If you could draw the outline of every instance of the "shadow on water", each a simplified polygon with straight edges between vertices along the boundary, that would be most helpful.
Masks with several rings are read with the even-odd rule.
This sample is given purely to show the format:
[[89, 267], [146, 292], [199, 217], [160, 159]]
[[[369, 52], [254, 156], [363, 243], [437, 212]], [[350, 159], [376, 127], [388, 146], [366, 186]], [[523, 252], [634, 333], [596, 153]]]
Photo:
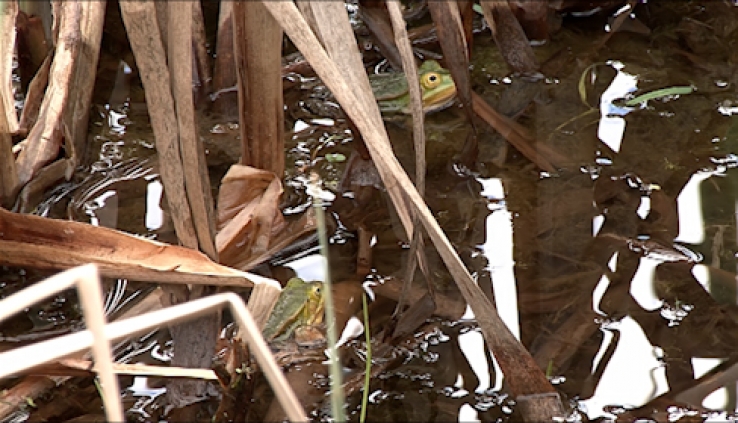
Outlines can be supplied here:
[[[455, 160], [470, 130], [456, 108], [428, 116], [428, 204], [478, 283], [495, 299], [499, 312], [570, 405], [572, 419], [631, 421], [639, 417], [661, 421], [691, 414], [701, 421], [713, 411], [735, 416], [737, 399], [735, 370], [738, 323], [736, 304], [736, 191], [738, 136], [736, 81], [738, 9], [723, 2], [661, 2], [638, 6], [638, 18], [652, 30], [648, 35], [621, 31], [595, 51], [591, 41], [602, 35], [605, 18], [567, 18], [550, 43], [536, 48], [545, 78], [535, 81], [509, 74], [488, 35], [477, 36], [472, 57], [474, 88], [501, 111], [516, 118], [541, 141], [567, 155], [570, 164], [556, 175], [541, 173], [492, 130], [481, 127], [478, 166], [471, 174], [460, 171]], [[359, 229], [374, 235], [370, 282], [402, 277], [409, 244], [400, 233], [397, 218], [371, 168], [345, 176], [347, 162], [331, 159], [338, 153], [350, 158], [354, 141], [342, 116], [325, 99], [325, 88], [316, 79], [296, 78], [286, 93], [289, 139], [284, 201], [286, 215], [303, 213], [310, 205], [305, 185], [310, 171], [316, 169], [337, 197], [330, 210], [337, 222], [331, 245], [333, 279], [354, 285]], [[369, 421], [515, 421], [515, 405], [473, 319], [460, 307], [443, 311], [380, 360], [395, 360], [370, 384]], [[86, 176], [76, 183], [58, 187], [37, 210], [169, 241], [173, 237], [162, 200], [152, 139], [141, 95], [132, 78], [120, 104], [102, 106], [90, 132], [99, 155], [89, 161]], [[238, 156], [237, 128], [211, 117], [201, 120], [214, 182]], [[131, 420], [143, 421], [163, 414], [161, 382], [129, 377], [125, 399]], [[171, 347], [164, 333], [137, 340], [127, 353], [133, 361], [164, 362]], [[322, 279], [321, 260], [312, 249], [305, 253], [285, 253], [279, 264], [306, 279]], [[434, 289], [451, 304], [459, 305], [459, 294], [436, 253], [426, 245]], [[394, 149], [410, 175], [414, 173], [410, 123], [387, 122]], [[31, 323], [13, 321], [14, 330], [3, 329], [4, 344], [38, 332], [58, 330], [36, 308], [25, 315]], [[672, 86], [693, 86], [691, 94], [661, 96], [629, 106], [622, 100]], [[372, 307], [372, 333], [382, 334], [384, 318], [392, 312], [392, 302], [380, 296]], [[346, 350], [348, 373], [361, 367], [362, 343], [354, 340]], [[351, 420], [358, 420], [359, 395], [347, 401]], [[3, 295], [14, 284], [4, 276]], [[268, 404], [250, 418], [263, 418]], [[78, 321], [64, 314], [62, 321]]]

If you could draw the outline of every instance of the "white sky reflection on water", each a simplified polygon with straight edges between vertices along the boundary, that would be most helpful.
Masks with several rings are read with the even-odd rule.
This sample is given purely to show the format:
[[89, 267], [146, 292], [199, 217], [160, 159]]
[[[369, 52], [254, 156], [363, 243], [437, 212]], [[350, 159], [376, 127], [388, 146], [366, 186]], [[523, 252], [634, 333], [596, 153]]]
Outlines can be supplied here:
[[518, 312], [516, 284], [514, 274], [512, 214], [507, 210], [504, 199], [504, 188], [499, 178], [476, 178], [483, 188], [480, 195], [489, 199], [488, 209], [492, 212], [487, 216], [486, 225], [486, 236], [485, 243], [480, 246], [488, 262], [486, 269], [490, 272], [498, 312], [500, 316], [516, 338], [520, 339], [520, 332]]
[[666, 392], [668, 388], [664, 368], [657, 358], [653, 347], [649, 342], [639, 325], [631, 317], [627, 316], [620, 321], [609, 324], [606, 329], [620, 331], [620, 339], [614, 353], [606, 366], [605, 370], [593, 396], [579, 403], [585, 407], [586, 413], [591, 420], [601, 416], [612, 416], [603, 410], [604, 406], [611, 405], [640, 406], [652, 398]]
[[295, 271], [296, 276], [306, 281], [325, 281], [325, 270], [326, 260], [321, 254], [313, 254], [297, 259], [284, 265], [291, 268]]
[[147, 229], [151, 231], [157, 230], [163, 226], [164, 212], [161, 207], [161, 203], [163, 194], [163, 185], [158, 179], [150, 182], [147, 187], [146, 200], [146, 205], [145, 224]]
[[473, 407], [468, 404], [464, 404], [459, 408], [458, 418], [458, 422], [476, 422], [480, 421], [478, 417], [478, 413]]
[[[504, 188], [499, 178], [476, 178], [482, 186], [481, 195], [489, 200], [488, 208], [490, 212], [486, 221], [486, 239], [484, 244], [478, 246], [488, 261], [486, 268], [490, 273], [498, 311], [501, 318], [516, 338], [520, 340], [520, 331], [517, 301], [517, 294], [514, 273], [512, 225], [512, 216], [507, 209], [504, 200]], [[495, 371], [495, 376], [494, 386], [490, 386], [490, 370], [487, 364], [488, 352], [484, 344], [482, 334], [478, 332], [471, 332], [459, 336], [460, 347], [480, 381], [478, 387], [466, 387], [479, 392], [489, 388], [499, 390], [502, 386], [502, 373], [496, 360], [493, 360]], [[473, 319], [473, 314], [468, 306], [463, 319]]]
[[[664, 367], [659, 358], [659, 349], [651, 345], [639, 325], [627, 315], [621, 321], [604, 323], [601, 328], [605, 335], [599, 352], [592, 363], [593, 369], [599, 365], [606, 366], [594, 395], [579, 403], [590, 419], [611, 415], [603, 409], [607, 406], [637, 407], [668, 390]], [[481, 195], [487, 199], [490, 212], [485, 221], [486, 241], [477, 247], [488, 260], [487, 269], [490, 273], [500, 316], [517, 338], [520, 330], [517, 303], [516, 283], [514, 277], [512, 217], [505, 204], [504, 188], [501, 180], [496, 178], [477, 178], [482, 187]], [[470, 331], [459, 336], [459, 347], [479, 380], [477, 386], [469, 386], [463, 380], [458, 388], [479, 393], [489, 389], [498, 390], [502, 388], [502, 373], [494, 359], [495, 377], [492, 381], [487, 349], [480, 331]], [[704, 241], [704, 224], [701, 208], [700, 185], [710, 174], [694, 175], [678, 199], [680, 231], [678, 241], [687, 244], [696, 244]], [[644, 310], [657, 310], [664, 302], [655, 294], [653, 285], [655, 268], [663, 261], [644, 256], [631, 283], [630, 294]], [[305, 280], [322, 280], [323, 258], [318, 254], [305, 257], [289, 264]], [[725, 390], [719, 390], [707, 397], [702, 405], [719, 409], [727, 404]], [[718, 364], [721, 360], [694, 358], [692, 363], [698, 376]], [[458, 421], [479, 421], [475, 409], [467, 404], [459, 410]], [[593, 304], [596, 311], [609, 281], [604, 277], [593, 295]], [[621, 336], [608, 363], [600, 363], [609, 345], [616, 340], [612, 335], [617, 331]], [[709, 278], [699, 264], [693, 269], [700, 282]], [[593, 231], [595, 236], [604, 219], [599, 215], [593, 222]], [[474, 318], [468, 306], [464, 318]], [[616, 261], [614, 256], [609, 266], [614, 268]], [[650, 207], [643, 210], [650, 213]]]
[[598, 138], [615, 152], [619, 152], [625, 130], [625, 120], [621, 117], [630, 112], [634, 108], [622, 107], [616, 106], [613, 102], [618, 99], [625, 97], [629, 93], [637, 90], [637, 76], [621, 71], [625, 66], [621, 63], [616, 61], [611, 61], [607, 63], [618, 72], [608, 88], [601, 94], [600, 103], [600, 110], [601, 116], [598, 128]]
[[652, 311], [660, 308], [663, 304], [663, 300], [657, 296], [654, 287], [654, 280], [656, 268], [663, 260], [656, 260], [646, 257], [640, 259], [638, 268], [632, 279], [630, 289], [630, 293], [639, 306], [645, 310]]
[[479, 393], [481, 393], [490, 388], [490, 370], [488, 364], [483, 336], [480, 331], [469, 331], [458, 336], [459, 346], [462, 352], [467, 359], [471, 368], [478, 377], [479, 383], [477, 387], [468, 386], [464, 386], [465, 389]]
[[692, 175], [687, 183], [682, 190], [677, 198], [677, 202], [679, 221], [679, 233], [675, 241], [694, 244], [701, 244], [704, 240], [704, 221], [702, 211], [700, 189], [701, 183], [712, 175], [708, 173], [697, 173]]

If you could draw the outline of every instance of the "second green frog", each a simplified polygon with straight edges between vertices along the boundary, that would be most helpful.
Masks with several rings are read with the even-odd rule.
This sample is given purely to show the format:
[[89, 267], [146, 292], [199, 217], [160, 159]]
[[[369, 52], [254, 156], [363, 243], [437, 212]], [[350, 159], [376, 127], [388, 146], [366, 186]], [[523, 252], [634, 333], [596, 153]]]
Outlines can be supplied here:
[[[439, 63], [434, 60], [426, 60], [418, 69], [421, 88], [423, 111], [427, 113], [444, 109], [452, 104], [456, 95], [456, 88], [449, 71], [441, 67]], [[386, 73], [369, 76], [370, 84], [382, 113], [397, 113], [410, 114], [410, 98], [407, 81], [403, 73]]]
[[306, 282], [299, 278], [291, 278], [283, 289], [273, 309], [263, 330], [263, 336], [269, 342], [275, 342], [284, 341], [292, 337], [296, 329], [305, 326], [313, 326], [320, 325], [324, 319], [324, 302], [322, 292], [323, 286], [322, 282]]

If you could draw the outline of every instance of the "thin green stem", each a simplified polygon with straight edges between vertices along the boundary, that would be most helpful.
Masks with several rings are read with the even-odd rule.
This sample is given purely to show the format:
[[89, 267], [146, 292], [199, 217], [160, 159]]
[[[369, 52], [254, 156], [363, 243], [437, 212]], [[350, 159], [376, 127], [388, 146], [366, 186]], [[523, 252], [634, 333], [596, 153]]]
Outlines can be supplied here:
[[[315, 210], [318, 230], [318, 235], [321, 252], [325, 259], [325, 267], [324, 272], [325, 276], [324, 285], [323, 296], [325, 304], [325, 310], [327, 325], [327, 335], [330, 353], [331, 397], [331, 401], [332, 415], [335, 422], [346, 422], [346, 417], [344, 411], [345, 396], [344, 394], [341, 368], [336, 347], [337, 337], [335, 322], [335, 312], [332, 294], [332, 289], [328, 261], [328, 243], [326, 229], [325, 214], [323, 208], [322, 199], [317, 195], [313, 195], [313, 206]], [[310, 182], [315, 184], [315, 193], [319, 192], [318, 186], [319, 182], [317, 176], [314, 174]]]
[[371, 335], [369, 325], [369, 319], [367, 297], [365, 291], [362, 296], [364, 327], [366, 350], [366, 355], [365, 376], [360, 417], [360, 423], [364, 423], [366, 420], [366, 415], [370, 383], [372, 358]]

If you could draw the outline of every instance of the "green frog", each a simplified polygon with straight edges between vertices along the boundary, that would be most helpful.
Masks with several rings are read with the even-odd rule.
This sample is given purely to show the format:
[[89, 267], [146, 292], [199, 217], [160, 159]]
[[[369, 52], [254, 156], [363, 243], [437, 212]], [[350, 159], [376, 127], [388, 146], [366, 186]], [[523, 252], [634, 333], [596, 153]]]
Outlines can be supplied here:
[[[441, 67], [439, 63], [434, 60], [426, 60], [418, 69], [421, 88], [423, 111], [427, 113], [444, 109], [452, 104], [456, 95], [456, 88], [449, 71]], [[383, 114], [401, 113], [410, 115], [410, 98], [407, 81], [403, 73], [386, 73], [373, 75], [369, 77], [372, 90], [378, 102], [380, 110]]]
[[262, 333], [267, 342], [280, 342], [291, 338], [297, 329], [301, 327], [312, 327], [322, 324], [324, 317], [324, 300], [322, 294], [323, 284], [319, 282], [306, 282], [299, 278], [291, 278], [283, 289], [270, 315]]

